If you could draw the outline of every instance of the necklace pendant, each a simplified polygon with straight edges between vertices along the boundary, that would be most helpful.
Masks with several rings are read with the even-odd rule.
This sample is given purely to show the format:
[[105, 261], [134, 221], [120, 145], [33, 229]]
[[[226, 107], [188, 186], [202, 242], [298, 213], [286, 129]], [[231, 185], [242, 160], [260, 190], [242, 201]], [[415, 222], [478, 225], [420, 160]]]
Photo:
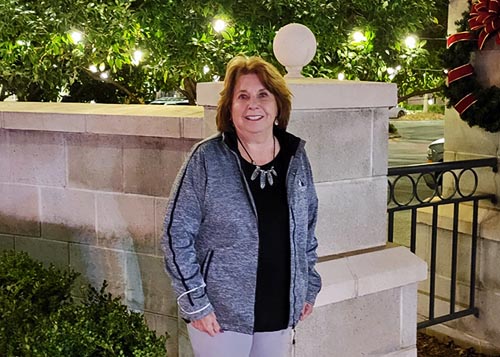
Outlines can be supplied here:
[[259, 166], [256, 166], [251, 176], [251, 180], [254, 181], [262, 170], [261, 169]]
[[260, 175], [260, 188], [263, 189], [265, 188], [266, 182], [266, 177], [267, 171], [265, 170], [261, 170]]
[[271, 170], [270, 170], [266, 172], [267, 179], [270, 186], [272, 186], [274, 182], [273, 180], [273, 176], [272, 175]]

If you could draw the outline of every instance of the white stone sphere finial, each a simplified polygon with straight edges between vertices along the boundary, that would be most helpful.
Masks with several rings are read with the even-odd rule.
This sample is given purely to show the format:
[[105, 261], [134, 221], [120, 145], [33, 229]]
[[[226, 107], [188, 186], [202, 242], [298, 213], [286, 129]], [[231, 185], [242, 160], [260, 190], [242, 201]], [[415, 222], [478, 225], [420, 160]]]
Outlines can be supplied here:
[[304, 76], [301, 73], [302, 68], [308, 64], [315, 56], [317, 45], [315, 37], [311, 30], [307, 27], [301, 24], [295, 23], [291, 23], [279, 29], [273, 41], [273, 51], [276, 58], [286, 69], [288, 73], [284, 76], [287, 78], [300, 78]]

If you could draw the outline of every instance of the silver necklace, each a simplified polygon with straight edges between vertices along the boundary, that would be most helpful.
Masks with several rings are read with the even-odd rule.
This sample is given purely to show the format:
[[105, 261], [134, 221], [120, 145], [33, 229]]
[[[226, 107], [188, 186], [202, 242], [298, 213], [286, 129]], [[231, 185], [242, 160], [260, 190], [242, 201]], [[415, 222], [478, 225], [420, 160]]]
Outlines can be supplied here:
[[[266, 179], [270, 186], [272, 186], [274, 182], [273, 175], [278, 176], [274, 168], [273, 164], [270, 169], [264, 170], [258, 165], [255, 162], [237, 135], [238, 141], [250, 159], [252, 164], [255, 168], [250, 178], [253, 182], [258, 176], [260, 181], [260, 189], [264, 189], [266, 185]], [[275, 146], [276, 140], [273, 135], [273, 161], [275, 157]]]

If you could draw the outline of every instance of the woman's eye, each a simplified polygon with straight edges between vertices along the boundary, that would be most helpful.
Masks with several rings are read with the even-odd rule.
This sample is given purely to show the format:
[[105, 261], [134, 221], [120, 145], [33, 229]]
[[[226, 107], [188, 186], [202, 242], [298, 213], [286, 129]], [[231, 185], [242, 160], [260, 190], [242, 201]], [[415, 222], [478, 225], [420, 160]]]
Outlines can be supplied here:
[[239, 94], [237, 98], [240, 99], [247, 99], [247, 95], [245, 94]]
[[268, 93], [266, 92], [262, 92], [258, 95], [262, 98], [264, 98], [268, 96]]

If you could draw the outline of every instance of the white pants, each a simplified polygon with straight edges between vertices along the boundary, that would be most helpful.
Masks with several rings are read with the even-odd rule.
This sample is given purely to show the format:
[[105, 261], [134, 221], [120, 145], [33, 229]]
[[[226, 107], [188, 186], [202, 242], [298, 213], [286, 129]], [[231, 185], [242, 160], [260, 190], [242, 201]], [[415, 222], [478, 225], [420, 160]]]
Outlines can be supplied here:
[[286, 357], [290, 356], [291, 346], [291, 328], [273, 332], [258, 332], [251, 335], [229, 331], [225, 331], [212, 337], [206, 333], [200, 331], [188, 324], [188, 330], [191, 343], [195, 357]]

